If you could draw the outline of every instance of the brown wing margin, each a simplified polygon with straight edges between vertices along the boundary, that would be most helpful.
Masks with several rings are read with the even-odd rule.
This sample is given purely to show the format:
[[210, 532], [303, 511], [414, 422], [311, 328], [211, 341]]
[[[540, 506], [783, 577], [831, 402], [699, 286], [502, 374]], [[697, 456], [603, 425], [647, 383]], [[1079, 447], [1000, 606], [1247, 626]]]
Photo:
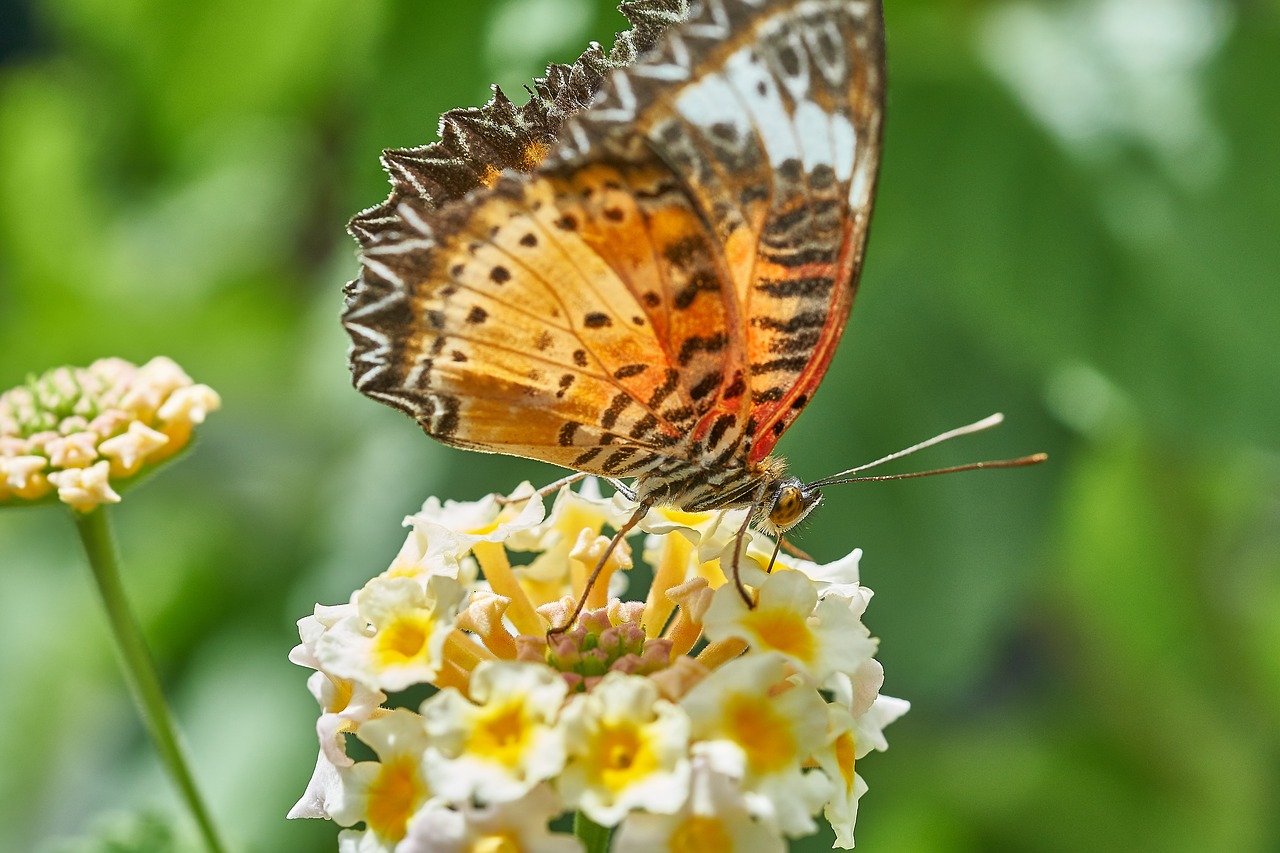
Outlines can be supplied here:
[[565, 120], [592, 103], [608, 71], [630, 64], [650, 49], [665, 30], [685, 16], [687, 4], [681, 0], [642, 0], [622, 3], [619, 8], [632, 28], [618, 35], [608, 55], [595, 43], [572, 64], [549, 64], [545, 77], [534, 79], [529, 101], [517, 108], [496, 85], [492, 99], [484, 107], [453, 109], [442, 115], [439, 124], [440, 141], [419, 147], [383, 151], [382, 162], [393, 186], [389, 197], [381, 204], [360, 213], [349, 223], [349, 231], [365, 248], [387, 237], [395, 238], [405, 229], [399, 209], [405, 203], [419, 214], [464, 197], [468, 192], [493, 183], [506, 168], [529, 173], [541, 162], [557, 138]]

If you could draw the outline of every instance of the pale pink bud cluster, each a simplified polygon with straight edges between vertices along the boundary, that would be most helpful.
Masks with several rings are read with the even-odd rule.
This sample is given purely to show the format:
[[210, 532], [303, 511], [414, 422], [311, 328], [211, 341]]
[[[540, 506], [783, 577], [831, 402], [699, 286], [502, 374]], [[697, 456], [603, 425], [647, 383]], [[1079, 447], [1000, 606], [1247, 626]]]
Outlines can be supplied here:
[[0, 504], [16, 504], [56, 498], [81, 512], [89, 512], [101, 504], [119, 502], [120, 496], [115, 487], [180, 451], [189, 442], [193, 428], [221, 405], [218, 395], [209, 386], [195, 384], [174, 361], [159, 356], [140, 367], [118, 358], [100, 359], [86, 368], [62, 367], [50, 371], [0, 395]]

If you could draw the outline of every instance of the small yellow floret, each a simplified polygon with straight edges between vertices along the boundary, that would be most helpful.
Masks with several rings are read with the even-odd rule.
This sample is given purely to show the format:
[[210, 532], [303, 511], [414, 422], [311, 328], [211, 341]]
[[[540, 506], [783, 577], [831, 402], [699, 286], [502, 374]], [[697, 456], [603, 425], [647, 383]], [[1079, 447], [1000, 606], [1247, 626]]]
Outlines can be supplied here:
[[788, 609], [758, 607], [748, 612], [744, 619], [747, 626], [759, 636], [765, 647], [776, 650], [803, 662], [811, 662], [814, 658], [816, 650], [813, 634], [808, 624], [807, 615]]
[[673, 853], [708, 853], [708, 851], [723, 851], [733, 849], [732, 840], [722, 821], [713, 817], [697, 815], [689, 815], [672, 834], [667, 844], [667, 849]]
[[474, 755], [485, 757], [507, 768], [517, 767], [525, 755], [533, 727], [524, 706], [524, 696], [511, 701], [484, 708], [470, 737], [466, 751]]
[[425, 798], [426, 787], [419, 774], [417, 764], [408, 756], [399, 756], [382, 764], [377, 777], [370, 785], [368, 791], [368, 807], [366, 819], [369, 829], [384, 839], [398, 841], [405, 836], [408, 821]]
[[735, 695], [725, 707], [725, 722], [730, 737], [744, 749], [751, 771], [758, 775], [766, 775], [784, 770], [796, 763], [796, 743], [790, 721], [777, 713], [770, 703], [752, 695]]
[[377, 635], [375, 654], [384, 665], [393, 665], [416, 659], [422, 655], [426, 647], [431, 631], [431, 617], [418, 613], [411, 615], [404, 615], [381, 627]]
[[639, 726], [629, 721], [602, 724], [592, 751], [596, 757], [596, 769], [600, 780], [604, 787], [615, 792], [621, 791], [654, 772], [657, 767], [656, 756]]
[[474, 840], [469, 847], [468, 853], [520, 853], [528, 848], [513, 832], [503, 832], [482, 837]]
[[834, 744], [834, 751], [837, 763], [841, 776], [841, 781], [847, 795], [853, 792], [855, 785], [855, 763], [856, 741], [851, 731], [846, 731], [838, 736]]

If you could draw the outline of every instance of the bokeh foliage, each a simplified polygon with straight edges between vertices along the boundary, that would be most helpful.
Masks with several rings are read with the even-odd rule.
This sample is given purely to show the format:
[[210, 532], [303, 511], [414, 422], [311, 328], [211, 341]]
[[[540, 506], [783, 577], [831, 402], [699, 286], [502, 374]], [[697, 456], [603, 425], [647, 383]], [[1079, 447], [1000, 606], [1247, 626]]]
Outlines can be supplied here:
[[[890, 692], [915, 706], [890, 732], [891, 752], [869, 758], [858, 849], [877, 851], [1259, 851], [1280, 849], [1280, 351], [1280, 249], [1280, 18], [1273, 4], [1198, 0], [1074, 0], [1070, 3], [890, 0], [890, 109], [879, 203], [859, 303], [825, 388], [781, 445], [799, 474], [815, 478], [1000, 409], [1009, 426], [921, 459], [920, 466], [1048, 450], [1053, 461], [1037, 469], [834, 489], [799, 541], [823, 560], [859, 545]], [[305, 672], [286, 663], [295, 621], [316, 602], [337, 603], [395, 554], [401, 517], [429, 494], [465, 499], [556, 475], [539, 464], [447, 450], [348, 386], [339, 286], [356, 271], [344, 220], [386, 194], [376, 152], [431, 140], [443, 109], [482, 102], [493, 79], [513, 93], [548, 60], [569, 61], [591, 38], [606, 42], [622, 20], [606, 0], [283, 2], [279, 0], [4, 0], [0, 19], [0, 388], [57, 364], [168, 354], [225, 399], [190, 458], [131, 495], [117, 513], [132, 593], [173, 693], [213, 807], [245, 850], [335, 850], [332, 825], [282, 820], [308, 778], [315, 749]], [[13, 850], [158, 849], [152, 815], [176, 812], [126, 697], [68, 520], [48, 509], [0, 513], [0, 678], [9, 700], [0, 738], [0, 821]]]

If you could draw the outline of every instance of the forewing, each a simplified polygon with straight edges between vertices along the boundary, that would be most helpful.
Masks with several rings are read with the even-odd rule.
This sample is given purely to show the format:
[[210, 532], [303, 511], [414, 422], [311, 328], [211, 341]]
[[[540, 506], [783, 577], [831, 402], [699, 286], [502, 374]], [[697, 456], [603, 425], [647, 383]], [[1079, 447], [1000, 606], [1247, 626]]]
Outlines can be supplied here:
[[680, 474], [763, 457], [820, 380], [849, 311], [874, 180], [882, 79], [878, 6], [821, 0], [764, 4], [727, 0], [692, 6], [689, 20], [655, 38], [655, 50], [634, 66], [605, 72], [596, 105], [564, 123], [558, 139], [532, 174], [491, 175], [476, 165], [482, 186], [457, 199], [425, 191], [434, 169], [400, 182], [388, 202], [352, 223], [363, 248], [361, 278], [351, 286], [344, 321], [355, 342], [352, 361], [359, 389], [411, 414], [436, 438], [473, 449], [517, 454], [606, 475]]

